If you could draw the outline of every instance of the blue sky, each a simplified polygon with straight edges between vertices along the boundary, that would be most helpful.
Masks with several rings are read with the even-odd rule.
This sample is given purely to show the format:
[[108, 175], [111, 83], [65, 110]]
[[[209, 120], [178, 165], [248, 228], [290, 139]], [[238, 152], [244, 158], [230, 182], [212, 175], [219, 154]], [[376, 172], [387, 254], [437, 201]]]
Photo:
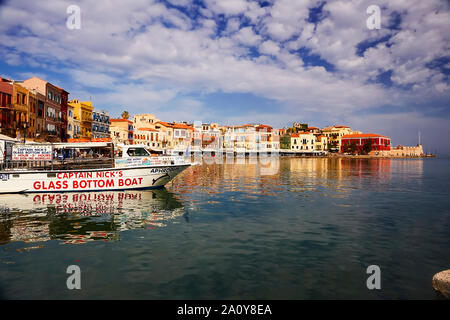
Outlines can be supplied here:
[[[265, 123], [280, 129], [298, 121], [321, 127], [336, 124], [346, 124], [357, 130], [391, 136], [394, 144], [415, 145], [420, 130], [426, 151], [450, 154], [450, 144], [445, 137], [450, 135], [449, 45], [450, 15], [447, 1], [360, 1], [270, 0], [264, 1], [242, 0], [209, 0], [59, 1], [0, 1], [0, 72], [2, 76], [19, 80], [38, 75], [68, 90], [71, 98], [83, 100], [92, 99], [96, 107], [109, 110], [116, 117], [125, 109], [132, 113], [152, 113], [164, 121], [199, 121], [226, 124]], [[77, 4], [81, 10], [81, 27], [78, 31], [66, 28], [67, 6]], [[366, 25], [368, 6], [374, 4], [381, 8], [381, 29], [369, 30]]]

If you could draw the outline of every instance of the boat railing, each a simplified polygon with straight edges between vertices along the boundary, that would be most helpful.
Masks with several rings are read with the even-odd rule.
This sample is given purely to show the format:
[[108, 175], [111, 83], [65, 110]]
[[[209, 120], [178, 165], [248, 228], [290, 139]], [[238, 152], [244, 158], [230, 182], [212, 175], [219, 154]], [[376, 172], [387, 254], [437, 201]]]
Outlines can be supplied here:
[[72, 158], [70, 159], [38, 160], [29, 160], [25, 161], [21, 160], [7, 160], [0, 163], [0, 170], [5, 171], [23, 170], [36, 171], [63, 170], [74, 170], [81, 169], [79, 170], [91, 169], [114, 168], [114, 159], [108, 158]]

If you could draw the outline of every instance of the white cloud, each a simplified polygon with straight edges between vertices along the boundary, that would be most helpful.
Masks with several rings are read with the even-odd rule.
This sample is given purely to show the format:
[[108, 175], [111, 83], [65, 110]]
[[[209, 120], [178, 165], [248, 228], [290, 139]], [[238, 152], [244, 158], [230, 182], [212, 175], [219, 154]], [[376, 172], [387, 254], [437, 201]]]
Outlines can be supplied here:
[[271, 40], [267, 40], [261, 44], [259, 48], [260, 52], [265, 54], [272, 55], [276, 55], [280, 50], [279, 46], [275, 42]]
[[240, 29], [234, 37], [239, 43], [248, 46], [254, 46], [260, 43], [262, 39], [263, 38], [259, 35], [255, 34], [252, 29], [252, 27], [245, 27], [241, 29]]
[[[158, 104], [167, 104], [181, 95], [193, 92], [245, 92], [275, 100], [284, 106], [287, 119], [312, 111], [328, 112], [330, 118], [338, 114], [349, 115], [360, 110], [389, 104], [406, 106], [412, 101], [449, 97], [448, 77], [443, 76], [439, 68], [430, 69], [426, 65], [438, 57], [448, 56], [450, 11], [439, 1], [382, 1], [382, 30], [368, 30], [366, 25], [368, 1], [327, 1], [323, 8], [328, 16], [317, 23], [307, 22], [310, 8], [319, 6], [320, 1], [305, 1], [277, 0], [272, 6], [262, 7], [255, 1], [234, 0], [220, 1], [206, 1], [206, 8], [197, 7], [199, 16], [195, 22], [185, 12], [168, 8], [161, 2], [138, 0], [131, 2], [115, 1], [79, 2], [82, 12], [82, 30], [68, 30], [65, 25], [66, 9], [70, 1], [36, 3], [19, 0], [9, 3], [0, 10], [0, 53], [6, 63], [16, 66], [25, 64], [53, 72], [67, 71], [80, 87], [70, 92], [83, 94], [82, 85], [104, 89], [108, 92], [95, 95], [104, 104], [131, 105], [137, 108], [157, 108]], [[411, 90], [388, 88], [372, 82], [381, 72], [392, 70], [392, 81], [395, 85], [412, 86]], [[329, 72], [311, 57], [302, 57], [293, 52], [303, 48], [333, 65], [336, 71]], [[362, 57], [357, 54], [357, 44], [389, 36], [390, 40], [364, 50]], [[401, 30], [391, 30], [386, 27], [390, 16], [394, 11], [401, 15]], [[182, 0], [171, 0], [171, 3], [194, 10], [194, 3]], [[185, 100], [186, 105], [197, 106], [198, 114], [206, 110], [196, 102]], [[223, 21], [217, 17], [221, 14], [226, 16]]]
[[240, 14], [246, 11], [248, 5], [247, 1], [243, 0], [228, 0], [224, 1], [220, 0], [205, 0], [206, 6], [211, 9], [211, 10], [217, 14], [234, 15]]

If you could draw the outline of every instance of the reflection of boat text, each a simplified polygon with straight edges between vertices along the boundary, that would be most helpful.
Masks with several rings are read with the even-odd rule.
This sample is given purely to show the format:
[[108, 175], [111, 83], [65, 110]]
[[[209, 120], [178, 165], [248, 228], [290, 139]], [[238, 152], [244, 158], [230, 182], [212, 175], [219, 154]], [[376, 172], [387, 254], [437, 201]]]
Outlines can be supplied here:
[[[37, 194], [33, 196], [33, 203], [36, 205], [43, 205], [54, 206], [56, 213], [67, 213], [87, 216], [105, 214], [113, 214], [122, 210], [124, 201], [142, 201], [142, 193], [136, 192], [117, 192], [115, 193], [83, 193], [61, 194]], [[158, 206], [150, 206], [149, 210], [158, 210]]]
[[44, 193], [31, 195], [21, 194], [0, 195], [0, 245], [13, 241], [38, 242], [57, 239], [63, 240], [65, 244], [78, 244], [90, 241], [114, 241], [119, 239], [119, 232], [132, 229], [152, 229], [164, 227], [167, 222], [183, 215], [185, 210], [182, 205], [173, 195], [165, 189], [156, 190], [139, 190], [73, 193]]

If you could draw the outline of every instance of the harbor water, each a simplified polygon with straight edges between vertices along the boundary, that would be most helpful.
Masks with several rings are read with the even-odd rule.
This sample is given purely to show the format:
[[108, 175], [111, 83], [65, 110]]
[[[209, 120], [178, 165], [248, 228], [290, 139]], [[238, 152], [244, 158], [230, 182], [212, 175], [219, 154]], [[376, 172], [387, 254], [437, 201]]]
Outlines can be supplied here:
[[[0, 299], [440, 299], [431, 286], [432, 275], [450, 267], [450, 158], [380, 159], [282, 158], [266, 162], [253, 159], [237, 159], [223, 163], [210, 161], [188, 168], [163, 189], [107, 192], [19, 194], [0, 195]], [[381, 289], [369, 290], [367, 286], [367, 268], [372, 265], [380, 266]], [[66, 271], [70, 265], [79, 266], [81, 289], [68, 290], [67, 281], [71, 274]]]

